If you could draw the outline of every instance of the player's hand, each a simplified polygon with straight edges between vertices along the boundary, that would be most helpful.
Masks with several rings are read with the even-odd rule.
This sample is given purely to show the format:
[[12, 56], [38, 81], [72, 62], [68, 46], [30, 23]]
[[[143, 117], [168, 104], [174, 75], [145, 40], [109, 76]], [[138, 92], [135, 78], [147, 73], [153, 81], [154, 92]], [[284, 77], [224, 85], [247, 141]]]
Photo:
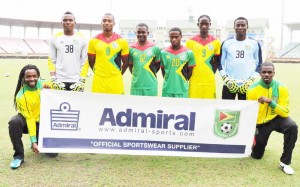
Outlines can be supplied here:
[[236, 83], [234, 79], [231, 78], [226, 75], [222, 77], [223, 80], [225, 85], [227, 86], [228, 90], [232, 93], [236, 93], [238, 91], [239, 87]]
[[38, 154], [39, 152], [38, 148], [38, 144], [36, 143], [32, 143], [32, 149], [35, 154]]
[[57, 81], [57, 78], [54, 76], [52, 76], [51, 79], [51, 86], [53, 89], [60, 90], [65, 90], [65, 84], [62, 82]]
[[43, 85], [43, 88], [48, 89], [52, 88], [51, 87], [48, 83], [43, 83], [42, 87]]
[[262, 104], [267, 103], [268, 103], [268, 104], [272, 102], [272, 99], [262, 96], [258, 98], [258, 102]]
[[239, 89], [239, 93], [244, 94], [245, 94], [250, 86], [254, 83], [255, 79], [253, 77], [251, 78], [250, 78], [246, 81], [244, 83]]
[[253, 149], [256, 145], [256, 137], [254, 135], [253, 143], [251, 149]]
[[73, 91], [82, 92], [84, 92], [85, 83], [85, 79], [82, 78], [78, 81], [80, 82], [73, 83], [75, 84], [70, 85], [70, 89]]

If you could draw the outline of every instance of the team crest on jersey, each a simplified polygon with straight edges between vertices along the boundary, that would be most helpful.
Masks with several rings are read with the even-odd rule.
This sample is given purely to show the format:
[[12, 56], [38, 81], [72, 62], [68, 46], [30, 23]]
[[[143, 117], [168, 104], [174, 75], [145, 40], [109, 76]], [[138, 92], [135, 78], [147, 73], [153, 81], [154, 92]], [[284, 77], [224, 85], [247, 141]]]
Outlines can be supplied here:
[[182, 55], [181, 53], [179, 57], [180, 59], [181, 60], [185, 60], [186, 58], [186, 54], [184, 52]]
[[209, 44], [208, 47], [209, 50], [213, 50], [214, 48], [215, 47], [211, 44]]
[[112, 48], [116, 49], [118, 46], [119, 45], [115, 42], [112, 42]]
[[65, 42], [62, 40], [61, 39], [60, 44], [63, 44]]
[[278, 103], [278, 97], [274, 96], [272, 96], [272, 100], [277, 103]]
[[240, 115], [240, 111], [224, 110], [216, 110], [215, 116], [214, 129], [214, 134], [218, 136], [219, 137], [224, 138], [224, 139], [232, 137], [236, 135], [238, 131], [239, 121]]
[[76, 45], [80, 44], [79, 43], [79, 41], [77, 40], [73, 40], [73, 44]]
[[153, 54], [151, 50], [148, 50], [146, 53], [147, 56], [152, 56]]
[[168, 55], [165, 57], [168, 59], [171, 57]]
[[250, 50], [251, 48], [251, 46], [249, 45], [247, 45], [245, 46], [246, 50]]

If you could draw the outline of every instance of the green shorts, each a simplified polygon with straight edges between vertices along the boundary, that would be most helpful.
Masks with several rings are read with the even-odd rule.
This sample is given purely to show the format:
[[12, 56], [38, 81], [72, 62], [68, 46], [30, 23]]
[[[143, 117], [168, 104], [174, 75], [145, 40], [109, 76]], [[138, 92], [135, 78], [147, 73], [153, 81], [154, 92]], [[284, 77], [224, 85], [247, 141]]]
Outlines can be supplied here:
[[153, 88], [151, 89], [131, 89], [130, 94], [132, 95], [147, 96], [157, 96], [158, 94], [158, 93], [157, 89]]
[[188, 93], [162, 93], [162, 97], [168, 97], [183, 98], [188, 98]]

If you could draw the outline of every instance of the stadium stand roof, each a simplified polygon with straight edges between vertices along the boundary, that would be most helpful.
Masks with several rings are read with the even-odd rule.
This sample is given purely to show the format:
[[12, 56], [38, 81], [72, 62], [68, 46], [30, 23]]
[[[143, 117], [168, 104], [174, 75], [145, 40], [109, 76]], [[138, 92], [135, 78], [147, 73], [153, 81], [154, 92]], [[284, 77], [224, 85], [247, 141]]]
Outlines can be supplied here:
[[[166, 22], [166, 26], [165, 24], [166, 29], [170, 29], [174, 27], [178, 27], [182, 29], [198, 28], [197, 25], [197, 20], [193, 19], [195, 20], [167, 20]], [[211, 27], [209, 28], [214, 29], [217, 27], [217, 21], [213, 20], [211, 20]]]
[[[58, 28], [62, 28], [62, 26], [61, 22], [40, 21], [32, 20], [13, 19], [11, 19], [13, 18], [0, 18], [0, 25], [9, 26], [31, 27], [44, 28], [53, 28], [51, 29]], [[85, 30], [102, 30], [100, 23], [98, 24], [80, 23], [76, 23], [75, 29]]]
[[291, 31], [296, 30], [300, 30], [300, 22], [296, 22], [292, 23], [284, 23], [284, 25], [286, 25]]
[[[267, 18], [256, 18], [254, 19], [247, 19], [248, 21], [249, 28], [253, 29], [268, 28], [269, 28], [269, 23]], [[228, 20], [225, 25], [224, 28], [228, 29], [233, 28], [234, 28], [234, 20]]]
[[156, 20], [120, 20], [119, 24], [119, 28], [122, 29], [135, 29], [138, 24], [140, 23], [144, 23], [148, 25], [150, 31], [151, 30], [156, 30], [158, 24]]

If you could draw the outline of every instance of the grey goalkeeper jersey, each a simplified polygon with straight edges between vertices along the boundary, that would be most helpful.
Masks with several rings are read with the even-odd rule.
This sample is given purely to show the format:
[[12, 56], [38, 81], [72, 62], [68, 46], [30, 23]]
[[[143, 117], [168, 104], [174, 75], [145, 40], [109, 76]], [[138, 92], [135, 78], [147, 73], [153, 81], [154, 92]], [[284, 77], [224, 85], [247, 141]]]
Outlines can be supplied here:
[[63, 82], [78, 82], [80, 78], [80, 73], [83, 66], [87, 58], [87, 41], [85, 37], [80, 33], [76, 32], [71, 36], [66, 35], [62, 32], [55, 34], [50, 41], [50, 57], [49, 59], [54, 66], [53, 70], [50, 68], [50, 71], [55, 71], [56, 73], [57, 80]]

